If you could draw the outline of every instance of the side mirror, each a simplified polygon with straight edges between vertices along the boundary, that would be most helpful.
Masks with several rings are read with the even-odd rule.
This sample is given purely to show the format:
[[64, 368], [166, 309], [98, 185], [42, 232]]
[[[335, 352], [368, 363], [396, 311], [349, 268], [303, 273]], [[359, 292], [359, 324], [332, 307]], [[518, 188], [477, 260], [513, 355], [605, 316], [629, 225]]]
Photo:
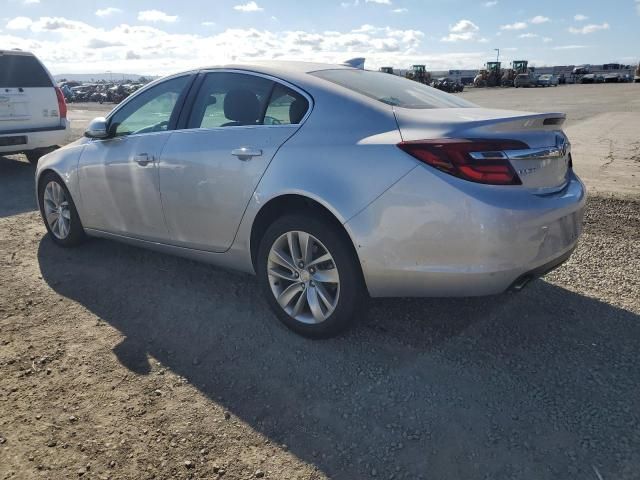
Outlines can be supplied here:
[[98, 117], [91, 121], [84, 134], [85, 137], [96, 139], [104, 139], [109, 137], [109, 133], [107, 127], [107, 120], [103, 117]]

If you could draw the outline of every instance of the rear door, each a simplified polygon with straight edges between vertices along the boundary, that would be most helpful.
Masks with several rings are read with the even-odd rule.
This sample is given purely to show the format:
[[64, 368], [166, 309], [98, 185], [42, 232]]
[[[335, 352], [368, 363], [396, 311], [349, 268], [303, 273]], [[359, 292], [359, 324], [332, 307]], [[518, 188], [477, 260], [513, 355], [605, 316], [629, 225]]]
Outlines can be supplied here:
[[279, 147], [297, 131], [310, 106], [308, 98], [298, 90], [257, 74], [219, 71], [207, 73], [196, 96], [184, 129], [174, 132], [166, 143], [160, 162], [160, 181], [163, 207], [172, 243], [189, 248], [219, 252], [227, 250], [231, 245], [246, 207], [259, 181]]
[[9, 51], [0, 51], [0, 133], [19, 132], [32, 129], [41, 129], [54, 128], [60, 125], [60, 113], [58, 109], [58, 102], [53, 82], [48, 72], [36, 57], [25, 52]]

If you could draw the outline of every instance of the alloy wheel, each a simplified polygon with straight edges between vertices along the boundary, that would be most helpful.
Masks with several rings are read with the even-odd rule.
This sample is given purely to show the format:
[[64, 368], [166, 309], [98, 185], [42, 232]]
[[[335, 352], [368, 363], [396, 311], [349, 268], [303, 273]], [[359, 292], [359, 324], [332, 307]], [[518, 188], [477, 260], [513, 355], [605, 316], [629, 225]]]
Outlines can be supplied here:
[[306, 324], [315, 324], [324, 322], [334, 311], [338, 303], [340, 292], [340, 279], [337, 267], [329, 250], [314, 236], [302, 231], [290, 231], [280, 236], [273, 244], [270, 250], [267, 263], [267, 272], [272, 292], [279, 304], [287, 314], [296, 320]]
[[51, 231], [56, 238], [63, 240], [69, 235], [71, 222], [71, 215], [70, 206], [64, 190], [58, 182], [54, 181], [50, 181], [45, 188], [43, 198], [44, 216]]

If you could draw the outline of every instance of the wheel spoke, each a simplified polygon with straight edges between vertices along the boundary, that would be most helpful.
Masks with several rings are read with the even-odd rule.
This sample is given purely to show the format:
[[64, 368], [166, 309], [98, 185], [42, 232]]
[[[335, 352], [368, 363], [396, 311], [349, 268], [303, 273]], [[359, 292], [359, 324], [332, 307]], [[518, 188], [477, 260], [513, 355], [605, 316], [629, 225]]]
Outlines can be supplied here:
[[57, 211], [51, 211], [47, 213], [45, 211], [47, 221], [50, 227], [52, 225], [54, 221], [58, 219], [59, 215], [58, 215]]
[[309, 262], [307, 266], [309, 267], [317, 265], [333, 259], [329, 253], [325, 253], [325, 254]]
[[310, 235], [304, 232], [297, 232], [298, 241], [300, 256], [301, 259], [304, 263], [307, 267], [310, 260], [311, 260], [311, 256], [312, 242]]
[[281, 266], [288, 269], [293, 272], [295, 272], [296, 268], [294, 264], [295, 259], [290, 258], [284, 253], [279, 251], [274, 248], [271, 252], [269, 258], [272, 262], [276, 263]]
[[311, 276], [315, 281], [323, 283], [330, 283], [335, 284], [339, 283], [339, 277], [338, 272], [336, 268], [332, 268], [325, 270], [318, 270]]
[[321, 309], [318, 297], [318, 293], [314, 287], [311, 287], [307, 289], [306, 295], [309, 306], [314, 319], [315, 319], [316, 323], [320, 323], [326, 319]]
[[291, 314], [294, 318], [301, 314], [304, 308], [304, 307], [307, 303], [307, 297], [303, 291], [299, 296], [298, 298]]
[[291, 302], [296, 294], [303, 291], [303, 285], [300, 283], [294, 283], [288, 287], [279, 295], [277, 299], [280, 305], [285, 309]]
[[294, 282], [298, 281], [294, 274], [276, 270], [277, 269], [270, 268], [269, 271], [269, 275], [270, 275], [289, 281]]
[[289, 232], [287, 235], [287, 240], [289, 248], [289, 252], [293, 260], [294, 264], [297, 264], [301, 258], [298, 249], [298, 243], [297, 238], [295, 238], [296, 232]]
[[319, 297], [321, 299], [325, 306], [328, 311], [329, 311], [334, 308], [333, 303], [333, 302], [330, 295], [322, 284], [318, 283], [315, 286], [316, 289]]

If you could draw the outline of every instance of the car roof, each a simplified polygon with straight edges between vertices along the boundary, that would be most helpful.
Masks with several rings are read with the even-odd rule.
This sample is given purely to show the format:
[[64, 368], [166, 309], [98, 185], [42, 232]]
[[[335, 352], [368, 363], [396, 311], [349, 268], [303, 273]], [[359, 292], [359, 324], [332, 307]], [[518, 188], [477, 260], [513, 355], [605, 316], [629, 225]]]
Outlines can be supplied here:
[[25, 51], [18, 49], [13, 49], [11, 50], [0, 50], [0, 55], [12, 55], [31, 56], [36, 56], [31, 52]]

